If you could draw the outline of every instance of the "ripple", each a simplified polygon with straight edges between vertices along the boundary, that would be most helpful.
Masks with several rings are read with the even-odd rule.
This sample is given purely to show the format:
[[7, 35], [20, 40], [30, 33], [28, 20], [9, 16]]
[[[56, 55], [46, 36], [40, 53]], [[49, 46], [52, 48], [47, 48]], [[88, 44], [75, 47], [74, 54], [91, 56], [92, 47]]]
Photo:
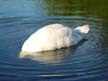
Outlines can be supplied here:
[[[107, 44], [108, 46], [107, 39], [107, 29], [106, 25], [105, 27], [98, 22], [102, 21], [103, 20], [99, 18], [94, 16], [90, 17], [86, 20], [83, 19], [86, 19], [82, 16], [76, 15], [78, 16], [51, 16], [37, 17], [37, 20], [33, 17], [17, 17], [1, 18], [0, 21], [0, 70], [0, 80], [3, 81], [7, 80], [8, 81], [12, 81], [10, 80], [17, 81], [25, 81], [31, 81], [36, 80], [36, 81], [40, 80], [45, 81], [51, 80], [52, 81], [58, 80], [59, 81], [67, 81], [83, 80], [87, 81], [90, 79], [91, 81], [94, 80], [96, 81], [100, 79], [107, 79], [108, 75], [108, 57], [107, 53], [108, 53], [107, 49], [108, 49]], [[77, 46], [66, 49], [64, 49], [53, 51], [36, 54], [30, 54], [26, 55], [21, 58], [19, 58], [19, 54], [23, 43], [29, 36], [30, 34], [34, 32], [41, 27], [48, 24], [53, 23], [55, 23], [58, 22], [72, 27], [73, 28], [78, 25], [84, 24], [85, 23], [89, 23], [90, 25], [91, 30], [87, 37], [86, 37], [88, 40]], [[76, 12], [74, 13], [78, 13], [80, 12]]]

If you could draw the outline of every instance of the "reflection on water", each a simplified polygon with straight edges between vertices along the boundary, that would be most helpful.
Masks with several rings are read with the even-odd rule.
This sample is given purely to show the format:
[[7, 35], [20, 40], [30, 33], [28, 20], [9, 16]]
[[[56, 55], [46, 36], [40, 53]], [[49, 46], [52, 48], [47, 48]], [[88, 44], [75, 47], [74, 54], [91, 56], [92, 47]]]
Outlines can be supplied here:
[[41, 63], [45, 63], [50, 64], [57, 63], [63, 60], [69, 53], [69, 49], [63, 49], [59, 50], [51, 51], [45, 52], [35, 53], [21, 52], [19, 57], [22, 58], [27, 58], [37, 61]]
[[[108, 80], [108, 13], [108, 0], [56, 0], [0, 0], [0, 81], [76, 81], [100, 81], [104, 81]], [[23, 51], [21, 55], [20, 53], [21, 60], [19, 57], [19, 53], [21, 49], [21, 47], [24, 42], [30, 35], [41, 27], [42, 27], [49, 24], [53, 24], [54, 23], [58, 23], [66, 25], [73, 28], [79, 25], [88, 24], [90, 25], [90, 29], [91, 29], [89, 33], [86, 37], [88, 40], [81, 44], [77, 46], [70, 48], [52, 51], [41, 53], [24, 53]]]
[[21, 51], [19, 55], [20, 58], [27, 58], [37, 61], [41, 63], [50, 64], [52, 64], [60, 62], [65, 58], [66, 58], [66, 56], [70, 55], [68, 54], [73, 54], [77, 47], [84, 43], [86, 40], [84, 39], [81, 41], [76, 45], [69, 48], [65, 48], [57, 50], [44, 52], [36, 52], [38, 53], [31, 52], [27, 52]]

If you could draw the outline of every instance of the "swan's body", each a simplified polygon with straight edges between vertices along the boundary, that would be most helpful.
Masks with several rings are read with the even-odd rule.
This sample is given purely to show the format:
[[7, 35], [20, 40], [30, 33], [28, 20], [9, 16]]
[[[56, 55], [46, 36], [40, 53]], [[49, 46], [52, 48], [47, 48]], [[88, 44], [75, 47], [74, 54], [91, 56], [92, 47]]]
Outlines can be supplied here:
[[38, 52], [52, 50], [58, 49], [66, 47], [69, 47], [76, 44], [81, 40], [83, 39], [85, 34], [88, 33], [89, 29], [88, 25], [80, 26], [74, 29], [72, 29], [63, 25], [59, 24], [50, 24], [52, 25], [48, 25], [40, 29], [36, 32], [31, 35], [24, 43], [22, 47], [22, 51], [34, 52]]

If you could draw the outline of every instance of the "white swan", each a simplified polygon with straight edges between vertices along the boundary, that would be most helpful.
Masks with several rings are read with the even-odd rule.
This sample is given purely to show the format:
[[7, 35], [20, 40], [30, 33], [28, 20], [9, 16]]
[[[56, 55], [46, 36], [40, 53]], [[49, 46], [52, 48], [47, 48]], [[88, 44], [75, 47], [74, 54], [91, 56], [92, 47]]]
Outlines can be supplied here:
[[50, 24], [52, 25], [48, 25], [40, 29], [36, 32], [31, 35], [24, 43], [22, 47], [22, 51], [33, 52], [38, 52], [52, 50], [58, 49], [66, 47], [69, 47], [76, 44], [81, 40], [84, 38], [85, 34], [87, 34], [89, 30], [89, 26], [88, 25], [80, 26], [79, 26], [74, 29], [72, 29], [61, 24]]

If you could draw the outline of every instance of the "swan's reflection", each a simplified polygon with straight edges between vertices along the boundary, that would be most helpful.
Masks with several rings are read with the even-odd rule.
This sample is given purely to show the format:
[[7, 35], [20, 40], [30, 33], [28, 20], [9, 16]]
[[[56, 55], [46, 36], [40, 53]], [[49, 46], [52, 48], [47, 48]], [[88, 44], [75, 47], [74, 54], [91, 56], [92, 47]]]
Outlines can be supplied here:
[[69, 48], [65, 48], [57, 50], [52, 51], [42, 52], [32, 53], [34, 52], [30, 53], [32, 52], [27, 52], [21, 51], [19, 55], [20, 58], [28, 58], [39, 62], [42, 63], [48, 64], [51, 63], [51, 64], [61, 62], [64, 58], [70, 54], [74, 53], [74, 52], [78, 46], [79, 46], [83, 43], [84, 43], [85, 40], [83, 40], [76, 45]]

